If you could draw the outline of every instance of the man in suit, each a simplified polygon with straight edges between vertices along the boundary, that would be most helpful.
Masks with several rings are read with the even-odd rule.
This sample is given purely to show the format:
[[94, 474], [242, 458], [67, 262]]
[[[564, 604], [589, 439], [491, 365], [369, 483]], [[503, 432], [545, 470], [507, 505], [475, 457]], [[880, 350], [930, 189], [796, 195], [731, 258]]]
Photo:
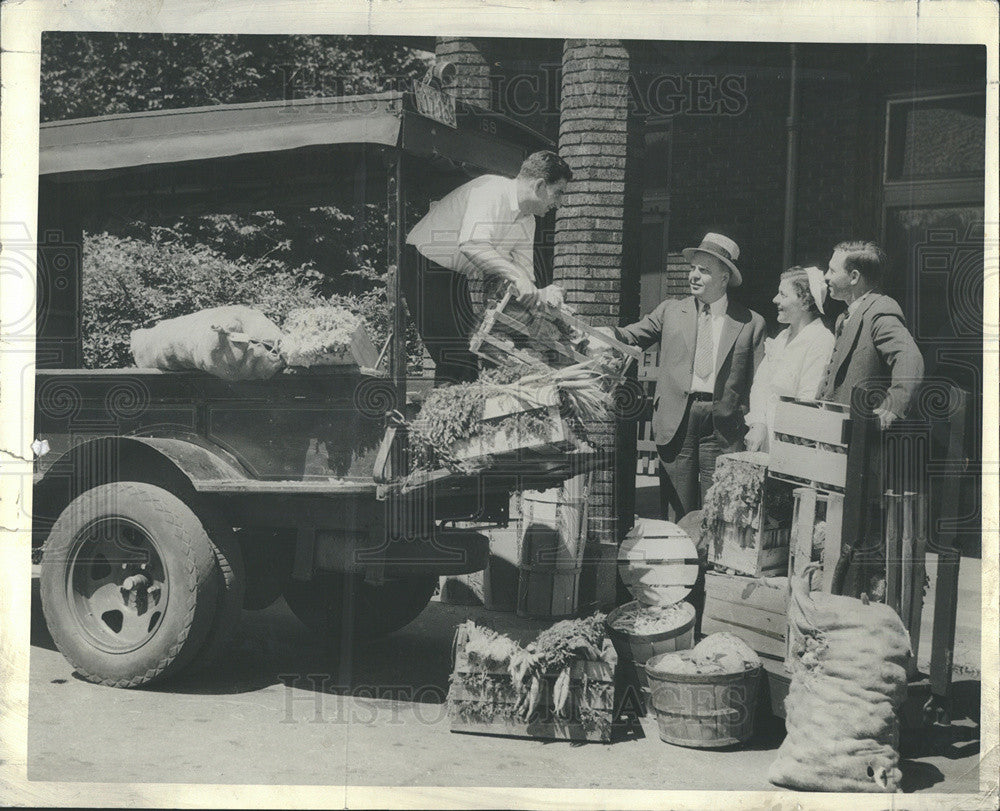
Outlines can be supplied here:
[[883, 386], [884, 393], [881, 401], [874, 410], [883, 429], [907, 414], [922, 380], [924, 368], [922, 356], [905, 324], [903, 313], [895, 300], [877, 292], [885, 262], [885, 254], [873, 242], [841, 242], [835, 248], [825, 275], [831, 297], [846, 302], [848, 310], [837, 320], [834, 350], [817, 394], [817, 398], [850, 405], [853, 388], [869, 380]]
[[675, 520], [700, 507], [713, 476], [717, 455], [744, 450], [745, 421], [754, 372], [764, 355], [765, 325], [761, 316], [728, 297], [728, 290], [742, 284], [742, 276], [735, 263], [740, 252], [736, 242], [720, 234], [707, 233], [700, 246], [682, 251], [690, 266], [688, 279], [691, 295], [681, 300], [666, 299], [640, 321], [615, 330], [620, 340], [644, 348], [660, 342], [659, 366], [654, 397], [653, 432], [662, 464], [661, 491]]

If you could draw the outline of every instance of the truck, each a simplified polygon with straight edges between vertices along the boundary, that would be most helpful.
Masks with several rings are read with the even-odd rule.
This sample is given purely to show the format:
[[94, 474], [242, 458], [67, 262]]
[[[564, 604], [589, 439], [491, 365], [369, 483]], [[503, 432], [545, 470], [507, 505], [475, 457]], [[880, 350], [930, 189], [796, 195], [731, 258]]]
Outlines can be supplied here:
[[[525, 487], [544, 489], [603, 461], [596, 452], [510, 465], [475, 475], [442, 471], [405, 487], [405, 441], [387, 421], [387, 413], [412, 413], [424, 382], [408, 374], [405, 340], [408, 317], [400, 295], [410, 190], [436, 197], [481, 173], [514, 175], [527, 154], [553, 145], [539, 134], [500, 114], [465, 105], [425, 87], [410, 91], [131, 113], [42, 124], [40, 131], [37, 318], [34, 437], [48, 451], [37, 457], [33, 485], [33, 554], [45, 622], [57, 647], [82, 677], [108, 686], [135, 687], [212, 666], [231, 638], [243, 609], [263, 609], [283, 596], [295, 616], [328, 641], [342, 646], [392, 632], [414, 619], [429, 603], [440, 576], [483, 570], [489, 547], [481, 526], [506, 522], [510, 492]], [[375, 367], [339, 366], [285, 371], [270, 379], [231, 383], [200, 371], [82, 368], [83, 234], [115, 219], [327, 205], [333, 186], [346, 184], [359, 199], [386, 201], [389, 333]]]

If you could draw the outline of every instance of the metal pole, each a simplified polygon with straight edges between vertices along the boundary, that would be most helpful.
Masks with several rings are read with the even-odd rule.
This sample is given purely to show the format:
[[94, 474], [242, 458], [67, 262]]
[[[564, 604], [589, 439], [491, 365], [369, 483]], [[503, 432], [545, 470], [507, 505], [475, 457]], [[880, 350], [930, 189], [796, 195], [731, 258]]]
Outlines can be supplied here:
[[388, 282], [387, 298], [392, 316], [391, 372], [397, 408], [403, 411], [406, 401], [407, 360], [405, 334], [406, 330], [406, 320], [402, 295], [402, 279], [406, 228], [405, 217], [405, 191], [403, 183], [404, 155], [400, 150], [389, 156], [387, 187], [389, 226], [388, 262], [391, 272]]
[[787, 152], [783, 254], [782, 269], [786, 269], [792, 265], [794, 253], [796, 206], [799, 116], [798, 107], [798, 60], [797, 45], [790, 44], [790, 81], [788, 115], [786, 120], [787, 138]]

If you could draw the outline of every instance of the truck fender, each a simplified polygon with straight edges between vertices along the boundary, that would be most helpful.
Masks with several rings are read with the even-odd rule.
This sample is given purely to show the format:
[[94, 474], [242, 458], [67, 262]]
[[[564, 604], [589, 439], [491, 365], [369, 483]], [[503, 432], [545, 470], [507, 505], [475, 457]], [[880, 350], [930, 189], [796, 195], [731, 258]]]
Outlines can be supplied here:
[[34, 485], [33, 498], [33, 546], [42, 543], [55, 520], [69, 502], [88, 489], [115, 481], [139, 481], [158, 485], [178, 494], [200, 490], [214, 480], [248, 478], [247, 473], [233, 460], [227, 459], [221, 452], [181, 439], [141, 437], [104, 437], [83, 442], [67, 451], [52, 463]]

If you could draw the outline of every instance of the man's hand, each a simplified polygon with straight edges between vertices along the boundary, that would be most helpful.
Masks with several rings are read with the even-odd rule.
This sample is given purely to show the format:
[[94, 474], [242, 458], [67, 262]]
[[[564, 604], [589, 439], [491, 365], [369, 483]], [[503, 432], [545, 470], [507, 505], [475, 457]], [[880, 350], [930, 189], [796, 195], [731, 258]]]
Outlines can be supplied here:
[[532, 308], [536, 307], [541, 303], [542, 297], [542, 292], [535, 286], [533, 282], [525, 277], [520, 277], [511, 281], [513, 285], [517, 302], [526, 307]]
[[888, 428], [898, 419], [897, 415], [884, 406], [874, 410], [873, 414], [879, 418], [880, 429], [884, 430]]
[[558, 308], [563, 304], [564, 298], [564, 292], [560, 285], [553, 284], [543, 288], [539, 292], [540, 300], [541, 304], [554, 308]]
[[754, 452], [766, 450], [767, 438], [767, 429], [765, 424], [761, 423], [754, 423], [749, 429], [745, 438], [745, 444], [747, 451]]

